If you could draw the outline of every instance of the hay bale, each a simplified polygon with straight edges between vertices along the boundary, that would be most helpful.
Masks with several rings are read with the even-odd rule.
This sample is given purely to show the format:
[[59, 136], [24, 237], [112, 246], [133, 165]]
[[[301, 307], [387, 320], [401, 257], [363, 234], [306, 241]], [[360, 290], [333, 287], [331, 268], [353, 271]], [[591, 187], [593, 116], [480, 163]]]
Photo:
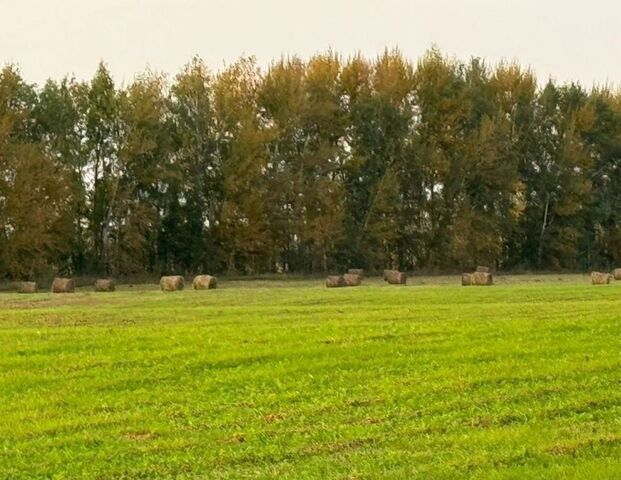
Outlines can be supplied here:
[[33, 294], [37, 292], [37, 283], [35, 282], [19, 282], [17, 288], [18, 293], [27, 294]]
[[328, 276], [326, 280], [326, 287], [329, 288], [334, 288], [345, 287], [346, 285], [344, 277], [340, 275], [337, 275], [333, 276]]
[[383, 279], [384, 281], [388, 281], [388, 278], [389, 276], [398, 274], [399, 272], [400, 271], [396, 270], [385, 269], [383, 272]]
[[360, 276], [361, 279], [364, 278], [364, 269], [350, 268], [347, 273], [350, 274], [352, 274]]
[[621, 280], [621, 268], [618, 268], [613, 270], [613, 276], [615, 280]]
[[394, 284], [399, 285], [406, 284], [407, 276], [404, 272], [400, 272], [395, 270], [384, 270], [385, 280], [390, 284]]
[[596, 285], [609, 284], [611, 275], [607, 273], [597, 272], [592, 272], [591, 275], [591, 281], [593, 285]]
[[97, 281], [96, 279], [94, 286], [94, 290], [97, 292], [111, 292], [115, 291], [115, 282], [111, 279], [98, 279]]
[[69, 278], [64, 278], [56, 277], [53, 281], [51, 289], [51, 293], [73, 293], [75, 290], [75, 284], [73, 279]]
[[481, 286], [488, 286], [493, 285], [493, 277], [491, 273], [485, 272], [474, 272], [472, 275], [472, 285]]
[[490, 273], [490, 268], [486, 266], [477, 266], [476, 271], [476, 272], [481, 273]]
[[344, 275], [343, 276], [346, 286], [358, 286], [360, 285], [362, 280], [362, 276], [358, 274], [352, 273], [348, 273]]
[[163, 276], [160, 280], [160, 286], [162, 291], [176, 291], [183, 290], [184, 286], [184, 280], [182, 276]]
[[215, 276], [205, 275], [198, 275], [193, 279], [192, 286], [194, 290], [216, 289], [217, 285], [217, 279]]
[[469, 273], [463, 273], [462, 276], [461, 282], [462, 286], [469, 286], [473, 285], [473, 274]]

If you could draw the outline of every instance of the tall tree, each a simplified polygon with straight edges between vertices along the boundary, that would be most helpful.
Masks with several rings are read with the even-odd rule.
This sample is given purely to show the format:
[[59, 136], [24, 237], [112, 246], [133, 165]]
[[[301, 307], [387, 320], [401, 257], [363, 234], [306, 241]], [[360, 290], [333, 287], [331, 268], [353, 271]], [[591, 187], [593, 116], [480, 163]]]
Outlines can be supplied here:
[[270, 199], [270, 205], [276, 205], [272, 224], [281, 232], [283, 259], [287, 269], [309, 271], [325, 271], [337, 264], [335, 254], [343, 233], [343, 203], [342, 169], [344, 160], [343, 143], [345, 132], [345, 116], [341, 102], [340, 63], [337, 57], [329, 53], [312, 58], [307, 65], [296, 58], [281, 61], [271, 67], [264, 81], [260, 99], [270, 140], [269, 146], [270, 156], [267, 173], [272, 184], [278, 185]]
[[584, 254], [584, 265], [610, 268], [621, 263], [621, 95], [604, 88], [593, 90], [587, 103], [587, 111], [582, 116], [583, 120], [581, 124], [584, 139], [588, 144], [593, 160], [590, 177], [592, 187], [589, 203], [584, 211], [584, 234], [582, 247]]
[[60, 259], [69, 249], [72, 233], [69, 214], [73, 200], [64, 169], [56, 166], [41, 144], [36, 142], [30, 119], [36, 100], [35, 89], [25, 83], [15, 68], [9, 66], [0, 71], [0, 226], [0, 263], [3, 273], [12, 278], [34, 278], [47, 273], [60, 263]]
[[549, 82], [538, 99], [536, 113], [537, 154], [522, 166], [522, 175], [528, 200], [523, 219], [527, 236], [523, 257], [530, 258], [531, 263], [539, 268], [578, 268], [580, 253], [578, 246], [583, 235], [582, 212], [591, 192], [590, 170], [592, 165], [592, 158], [587, 145], [583, 138], [583, 131], [590, 128], [592, 116], [586, 105], [587, 95], [576, 85], [559, 88]]
[[346, 165], [348, 234], [353, 250], [353, 261], [378, 269], [390, 266], [413, 266], [413, 260], [406, 261], [406, 249], [401, 248], [409, 231], [405, 214], [407, 209], [405, 191], [412, 189], [401, 175], [406, 168], [405, 161], [413, 115], [412, 93], [414, 88], [412, 67], [398, 51], [386, 51], [373, 65], [358, 57], [353, 58], [343, 70], [343, 89], [348, 108], [350, 125], [348, 129], [347, 144], [349, 153]]
[[50, 159], [58, 168], [66, 173], [71, 190], [72, 201], [68, 214], [72, 217], [70, 253], [64, 261], [63, 268], [82, 273], [88, 269], [87, 259], [88, 255], [88, 237], [85, 226], [88, 219], [88, 212], [86, 200], [87, 190], [85, 170], [87, 165], [82, 142], [84, 132], [77, 103], [80, 86], [75, 81], [66, 78], [59, 82], [48, 80], [40, 91], [32, 112], [34, 124], [32, 129], [36, 141], [41, 143]]
[[174, 206], [179, 202], [179, 184], [181, 175], [178, 166], [170, 161], [170, 128], [168, 116], [165, 78], [151, 74], [139, 78], [120, 94], [118, 101], [119, 110], [118, 119], [119, 135], [113, 201], [109, 206], [108, 221], [109, 269], [113, 274], [135, 273], [160, 267], [162, 261], [164, 269], [179, 270], [181, 266], [179, 260], [180, 246], [175, 244], [175, 232], [171, 235], [166, 223], [175, 212]]
[[498, 94], [491, 86], [489, 69], [479, 60], [474, 58], [463, 70], [464, 81], [462, 97], [467, 110], [467, 116], [463, 125], [463, 138], [458, 147], [459, 155], [457, 175], [461, 183], [454, 186], [454, 227], [449, 258], [457, 265], [470, 268], [478, 264], [501, 265], [503, 261], [504, 247], [514, 228], [520, 214], [516, 199], [520, 189], [517, 159], [512, 153], [511, 134], [511, 120], [503, 112], [498, 102]]
[[214, 89], [214, 98], [219, 161], [221, 165], [223, 181], [222, 208], [217, 229], [228, 271], [245, 271], [250, 272], [266, 269], [266, 263], [273, 259], [270, 240], [267, 202], [269, 187], [265, 180], [264, 174], [267, 164], [264, 134], [260, 117], [258, 113], [257, 97], [261, 76], [254, 59], [242, 59], [218, 75]]
[[173, 158], [179, 169], [180, 200], [179, 211], [183, 220], [176, 234], [184, 247], [179, 252], [183, 266], [187, 270], [195, 269], [205, 271], [219, 270], [222, 266], [218, 259], [220, 254], [215, 233], [219, 219], [223, 195], [222, 180], [222, 168], [217, 154], [216, 121], [214, 107], [213, 78], [204, 63], [198, 58], [194, 58], [175, 79], [171, 89], [169, 103], [173, 126], [172, 135], [174, 154]]
[[91, 260], [92, 268], [102, 273], [110, 270], [109, 260], [110, 238], [109, 239], [111, 217], [116, 207], [120, 174], [118, 161], [119, 135], [119, 97], [112, 78], [106, 66], [101, 62], [90, 84], [81, 84], [76, 96], [80, 115], [80, 121], [83, 131], [83, 145], [86, 158], [85, 177], [88, 187], [89, 228], [92, 244], [92, 255]]
[[456, 232], [454, 223], [464, 197], [462, 193], [467, 172], [467, 161], [473, 157], [467, 154], [465, 141], [469, 136], [471, 107], [466, 96], [466, 83], [462, 66], [455, 61], [445, 58], [436, 50], [431, 50], [418, 64], [415, 74], [415, 128], [412, 140], [412, 154], [409, 171], [419, 173], [420, 186], [412, 182], [422, 192], [419, 196], [424, 214], [419, 217], [418, 236], [423, 246], [418, 253], [421, 263], [432, 268], [446, 268], [454, 262], [450, 254]]

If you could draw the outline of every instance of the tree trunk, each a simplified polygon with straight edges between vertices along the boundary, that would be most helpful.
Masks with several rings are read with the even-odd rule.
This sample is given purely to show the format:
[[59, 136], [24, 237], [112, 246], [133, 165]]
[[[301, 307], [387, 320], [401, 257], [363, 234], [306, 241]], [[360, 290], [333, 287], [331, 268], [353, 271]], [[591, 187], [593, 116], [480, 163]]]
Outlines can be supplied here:
[[546, 196], [546, 201], [544, 210], [544, 214], [541, 229], [537, 257], [537, 263], [540, 268], [542, 265], [543, 250], [544, 244], [544, 239], [548, 221], [548, 217], [550, 198], [549, 192]]

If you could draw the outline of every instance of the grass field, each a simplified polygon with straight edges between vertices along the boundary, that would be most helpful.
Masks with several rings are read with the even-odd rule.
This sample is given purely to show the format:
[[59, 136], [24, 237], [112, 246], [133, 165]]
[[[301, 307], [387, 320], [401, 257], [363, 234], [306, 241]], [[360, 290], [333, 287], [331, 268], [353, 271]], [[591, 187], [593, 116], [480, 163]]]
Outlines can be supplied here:
[[0, 478], [106, 479], [111, 478], [341, 478], [345, 479], [564, 478], [621, 478], [621, 283], [594, 287], [583, 276], [541, 277], [501, 277], [493, 288], [459, 288], [457, 277], [418, 278], [406, 287], [386, 286], [374, 278], [358, 289], [324, 289], [320, 280], [226, 282], [216, 291], [167, 293], [135, 287], [109, 294], [84, 291], [64, 296], [0, 294]]

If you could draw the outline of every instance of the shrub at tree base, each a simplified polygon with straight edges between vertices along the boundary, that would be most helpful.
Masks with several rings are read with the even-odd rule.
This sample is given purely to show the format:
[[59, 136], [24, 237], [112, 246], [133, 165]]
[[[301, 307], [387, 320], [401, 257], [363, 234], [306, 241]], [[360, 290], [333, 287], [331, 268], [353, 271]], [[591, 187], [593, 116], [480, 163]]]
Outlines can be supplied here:
[[352, 273], [348, 273], [343, 276], [346, 286], [359, 286], [361, 283], [362, 279], [361, 275]]
[[160, 286], [162, 291], [178, 291], [183, 290], [184, 286], [184, 280], [182, 276], [163, 276], [160, 280]]
[[592, 272], [591, 275], [591, 281], [593, 285], [609, 284], [610, 282], [611, 275], [607, 273], [597, 272]]
[[94, 287], [96, 292], [111, 292], [115, 291], [115, 284], [113, 280], [111, 279], [99, 279], [95, 281]]
[[614, 269], [613, 274], [614, 279], [617, 280], [621, 280], [621, 268], [616, 268], [618, 269]]
[[18, 285], [18, 293], [28, 294], [32, 294], [37, 292], [37, 286], [36, 282], [20, 282]]
[[343, 276], [338, 275], [336, 276], [328, 276], [326, 280], [326, 287], [329, 288], [334, 288], [345, 287], [346, 285], [345, 280]]
[[73, 279], [56, 277], [53, 281], [51, 289], [52, 293], [73, 293], [75, 290], [75, 284]]
[[194, 278], [192, 284], [194, 290], [216, 289], [217, 285], [217, 279], [215, 276], [207, 275], [199, 275]]
[[358, 275], [362, 278], [360, 279], [364, 278], [364, 270], [362, 269], [352, 268], [350, 269], [349, 269], [347, 273], [349, 274], [353, 274]]
[[406, 284], [407, 280], [407, 276], [404, 272], [400, 272], [395, 270], [384, 270], [384, 276], [385, 280], [390, 284], [398, 284], [396, 285]]

